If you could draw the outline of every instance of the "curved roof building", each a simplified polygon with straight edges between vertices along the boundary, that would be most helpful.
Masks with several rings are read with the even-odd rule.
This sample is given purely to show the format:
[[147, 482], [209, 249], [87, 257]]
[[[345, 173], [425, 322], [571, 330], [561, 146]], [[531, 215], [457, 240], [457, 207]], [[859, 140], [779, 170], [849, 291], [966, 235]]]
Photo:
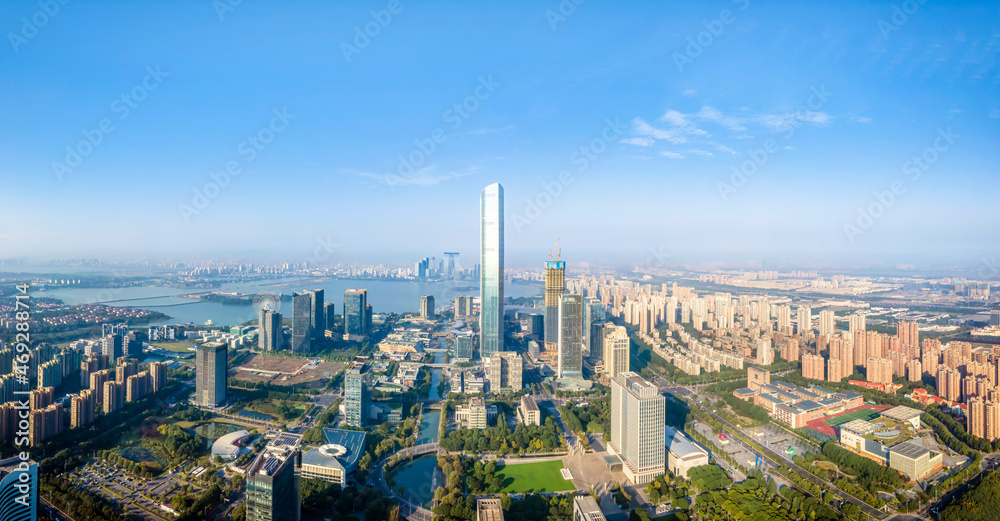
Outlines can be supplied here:
[[211, 452], [213, 458], [218, 456], [224, 459], [234, 459], [240, 455], [242, 443], [251, 436], [250, 432], [246, 430], [240, 430], [225, 435], [219, 438], [213, 443]]

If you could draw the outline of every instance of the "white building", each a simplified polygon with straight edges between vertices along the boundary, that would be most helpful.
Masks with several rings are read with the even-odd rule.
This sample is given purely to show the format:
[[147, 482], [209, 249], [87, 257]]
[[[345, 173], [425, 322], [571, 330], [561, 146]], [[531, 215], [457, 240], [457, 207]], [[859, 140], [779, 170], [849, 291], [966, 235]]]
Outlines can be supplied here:
[[659, 392], [658, 388], [638, 374], [631, 372], [623, 372], [611, 381], [611, 441], [608, 449], [621, 459], [623, 471], [630, 482], [637, 485], [647, 483], [665, 471], [664, 415], [665, 399]]

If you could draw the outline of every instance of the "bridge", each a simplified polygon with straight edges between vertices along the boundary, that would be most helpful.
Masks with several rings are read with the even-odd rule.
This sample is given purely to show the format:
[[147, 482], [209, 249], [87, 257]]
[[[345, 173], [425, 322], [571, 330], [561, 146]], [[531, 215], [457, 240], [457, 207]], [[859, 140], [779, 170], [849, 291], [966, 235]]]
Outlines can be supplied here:
[[[435, 442], [404, 448], [391, 455], [385, 457], [377, 463], [369, 479], [371, 485], [381, 490], [383, 494], [393, 500], [399, 507], [400, 516], [412, 521], [433, 521], [434, 513], [430, 510], [409, 501], [401, 496], [385, 482], [385, 464], [395, 456], [397, 460], [440, 452], [439, 444]], [[427, 483], [433, 487], [433, 483]]]

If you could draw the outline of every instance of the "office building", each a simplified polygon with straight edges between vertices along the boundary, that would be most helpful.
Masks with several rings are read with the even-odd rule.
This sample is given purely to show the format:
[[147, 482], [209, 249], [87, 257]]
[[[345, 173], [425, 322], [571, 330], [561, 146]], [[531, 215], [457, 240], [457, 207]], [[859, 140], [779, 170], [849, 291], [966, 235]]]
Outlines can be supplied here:
[[506, 351], [492, 354], [490, 361], [489, 379], [491, 392], [517, 392], [521, 390], [522, 386], [523, 358], [516, 352]]
[[325, 325], [324, 326], [325, 330], [333, 331], [335, 328], [335, 304], [332, 302], [325, 302], [323, 306], [323, 317], [325, 321]]
[[484, 359], [496, 352], [504, 351], [504, 207], [503, 188], [498, 182], [486, 187], [481, 193], [480, 208], [480, 354]]
[[473, 359], [473, 338], [471, 334], [458, 334], [455, 339], [454, 355], [457, 361], [467, 361]]
[[709, 463], [709, 451], [680, 431], [665, 427], [665, 440], [667, 451], [667, 468], [676, 476], [687, 477], [689, 470]]
[[626, 328], [609, 323], [604, 323], [601, 328], [603, 341], [602, 352], [603, 350], [602, 358], [604, 370], [609, 378], [613, 379], [622, 373], [629, 371], [630, 355], [630, 341]]
[[500, 499], [496, 498], [476, 498], [476, 521], [504, 521], [504, 517]]
[[103, 354], [107, 356], [110, 364], [114, 364], [116, 360], [124, 355], [124, 340], [123, 335], [119, 334], [105, 336], [103, 340]]
[[196, 348], [196, 390], [192, 400], [198, 405], [213, 408], [226, 403], [226, 386], [228, 370], [228, 356], [226, 343], [218, 342], [206, 342]]
[[123, 336], [123, 355], [129, 357], [138, 359], [142, 358], [145, 335], [136, 331], [131, 331]]
[[899, 471], [912, 480], [920, 480], [942, 465], [943, 455], [939, 452], [933, 452], [922, 446], [909, 442], [903, 442], [889, 448], [888, 459], [889, 467]]
[[311, 352], [313, 339], [315, 335], [313, 326], [314, 322], [313, 304], [315, 293], [310, 291], [293, 293], [292, 306], [293, 304], [293, 316], [291, 346], [292, 353], [307, 353]]
[[611, 381], [611, 439], [609, 447], [622, 461], [622, 470], [630, 482], [636, 485], [643, 485], [665, 472], [665, 442], [664, 417], [665, 399], [656, 386], [635, 372], [624, 372]]
[[276, 351], [282, 348], [283, 344], [282, 319], [282, 315], [278, 312], [262, 308], [259, 314], [258, 347], [261, 351]]
[[589, 495], [578, 495], [573, 498], [573, 514], [572, 521], [606, 521], [606, 518], [593, 496]]
[[363, 289], [349, 289], [344, 292], [344, 340], [360, 341], [364, 339], [368, 333], [368, 327], [369, 323], [368, 314], [367, 290]]
[[301, 492], [300, 477], [297, 471], [301, 464], [301, 435], [286, 433], [280, 433], [269, 442], [246, 471], [246, 521], [299, 521], [301, 517]]
[[560, 301], [565, 292], [565, 262], [560, 260], [550, 260], [545, 263], [544, 316], [544, 332], [542, 336], [547, 350], [554, 350], [558, 341], [559, 329], [558, 310]]
[[302, 478], [320, 479], [343, 487], [347, 485], [348, 479], [355, 471], [358, 463], [365, 450], [366, 433], [362, 431], [345, 430], [328, 428], [322, 428], [322, 434], [325, 442], [322, 446], [310, 450], [302, 454], [300, 474]]
[[422, 319], [429, 320], [435, 318], [435, 303], [433, 295], [425, 295], [421, 297], [420, 304], [420, 316]]
[[517, 417], [520, 422], [526, 425], [532, 425], [541, 426], [541, 415], [540, 410], [533, 396], [529, 395], [523, 395], [520, 400], [520, 404], [517, 408]]
[[39, 485], [37, 464], [33, 460], [22, 461], [18, 455], [0, 462], [0, 520], [7, 521], [38, 521], [38, 503]]
[[583, 297], [575, 294], [561, 296], [559, 300], [558, 315], [559, 322], [557, 348], [557, 378], [582, 378], [583, 339], [582, 330], [583, 306]]
[[763, 386], [770, 384], [770, 372], [762, 368], [755, 366], [750, 366], [748, 369], [748, 383], [747, 387], [755, 391], [760, 391]]
[[472, 398], [468, 404], [461, 404], [456, 407], [455, 414], [455, 419], [463, 428], [476, 429], [485, 429], [488, 425], [488, 418], [486, 405], [482, 398]]
[[367, 423], [371, 406], [371, 397], [372, 375], [367, 364], [360, 362], [353, 362], [345, 372], [344, 381], [344, 387], [346, 418], [346, 424], [357, 427], [364, 427]]

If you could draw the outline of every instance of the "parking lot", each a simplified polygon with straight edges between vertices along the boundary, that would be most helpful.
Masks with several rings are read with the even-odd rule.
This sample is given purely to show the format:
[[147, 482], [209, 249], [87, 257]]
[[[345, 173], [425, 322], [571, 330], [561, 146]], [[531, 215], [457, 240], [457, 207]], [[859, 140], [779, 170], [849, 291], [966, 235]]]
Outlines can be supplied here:
[[[116, 466], [100, 461], [95, 461], [77, 469], [68, 474], [69, 481], [78, 487], [93, 492], [122, 507], [124, 513], [149, 521], [165, 521], [173, 517], [162, 510], [155, 498], [161, 494], [165, 494], [176, 487], [179, 489], [189, 482], [182, 479], [175, 469], [157, 478], [149, 479], [133, 477]], [[189, 490], [200, 492], [202, 488], [191, 483]], [[165, 502], [169, 505], [169, 496]]]

